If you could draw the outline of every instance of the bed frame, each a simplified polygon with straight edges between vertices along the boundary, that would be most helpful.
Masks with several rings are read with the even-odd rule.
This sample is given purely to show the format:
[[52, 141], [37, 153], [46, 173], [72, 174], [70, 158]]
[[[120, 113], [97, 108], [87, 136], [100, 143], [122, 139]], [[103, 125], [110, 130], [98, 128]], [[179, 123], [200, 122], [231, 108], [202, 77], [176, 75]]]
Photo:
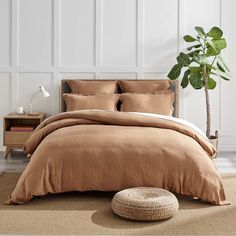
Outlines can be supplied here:
[[[66, 110], [66, 105], [64, 99], [62, 95], [64, 93], [71, 93], [71, 90], [68, 85], [67, 81], [71, 80], [69, 79], [67, 80], [61, 80], [60, 97], [60, 112], [65, 112]], [[174, 111], [173, 116], [175, 117], [179, 117], [179, 85], [178, 81], [171, 81], [171, 88], [174, 92], [175, 94], [175, 101], [173, 105], [174, 107]], [[74, 79], [76, 80], [81, 81], [80, 79]], [[154, 81], [152, 80], [144, 80], [147, 81]], [[103, 80], [98, 80], [101, 81], [105, 81]], [[88, 80], [87, 80], [85, 81], [90, 81]], [[118, 92], [121, 93], [121, 91]], [[112, 81], [114, 81], [113, 79]], [[138, 81], [140, 81], [139, 79]]]

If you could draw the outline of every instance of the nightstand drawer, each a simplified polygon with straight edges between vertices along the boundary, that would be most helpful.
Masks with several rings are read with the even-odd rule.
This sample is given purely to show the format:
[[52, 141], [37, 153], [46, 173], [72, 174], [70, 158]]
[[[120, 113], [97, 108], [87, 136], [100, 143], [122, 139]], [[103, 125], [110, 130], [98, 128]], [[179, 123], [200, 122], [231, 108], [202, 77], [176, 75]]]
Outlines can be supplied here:
[[5, 147], [6, 145], [6, 150], [4, 156], [5, 157], [7, 157], [10, 152], [14, 149], [19, 148], [17, 149], [21, 149], [32, 134], [32, 130], [33, 130], [45, 119], [46, 115], [45, 113], [40, 112], [36, 115], [22, 114], [11, 113], [4, 117], [3, 128], [3, 142]]
[[25, 143], [29, 138], [31, 136], [32, 132], [18, 132], [6, 131], [4, 135], [4, 145], [24, 145]]

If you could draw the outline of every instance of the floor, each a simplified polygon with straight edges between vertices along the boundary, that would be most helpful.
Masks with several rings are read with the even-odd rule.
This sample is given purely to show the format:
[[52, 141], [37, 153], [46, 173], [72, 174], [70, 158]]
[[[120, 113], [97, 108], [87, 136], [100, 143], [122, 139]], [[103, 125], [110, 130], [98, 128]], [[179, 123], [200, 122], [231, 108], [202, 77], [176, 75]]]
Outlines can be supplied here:
[[0, 152], [0, 173], [4, 171], [22, 172], [26, 166], [28, 162], [28, 161], [25, 154], [21, 151], [13, 151], [12, 153], [8, 155], [8, 158], [4, 158], [4, 153], [2, 152]]
[[[187, 197], [177, 195], [179, 206], [179, 211], [172, 219], [155, 222], [135, 222], [126, 220], [119, 217], [112, 212], [111, 203], [114, 192], [74, 192], [49, 195], [42, 198], [35, 198], [26, 204], [18, 205], [6, 205], [0, 204], [0, 235], [22, 235], [29, 236], [33, 235], [38, 236], [46, 235], [57, 236], [74, 235], [87, 236], [91, 235], [136, 236], [159, 236], [188, 236], [192, 235], [201, 236], [236, 236], [236, 174], [223, 174], [222, 178], [227, 197], [232, 203], [231, 205], [219, 206], [211, 205], [201, 201]], [[5, 201], [10, 195], [19, 177], [20, 173], [6, 172], [0, 175], [0, 203]]]
[[236, 152], [220, 152], [218, 155], [218, 156], [214, 161], [215, 164], [220, 173], [236, 173]]
[[[4, 152], [0, 152], [0, 172], [6, 171], [21, 172], [23, 171], [28, 162], [26, 156], [23, 152], [19, 151], [15, 151], [10, 155], [9, 155], [7, 159], [3, 157]], [[220, 173], [236, 173], [236, 152], [220, 152], [217, 157], [214, 161], [215, 164]]]

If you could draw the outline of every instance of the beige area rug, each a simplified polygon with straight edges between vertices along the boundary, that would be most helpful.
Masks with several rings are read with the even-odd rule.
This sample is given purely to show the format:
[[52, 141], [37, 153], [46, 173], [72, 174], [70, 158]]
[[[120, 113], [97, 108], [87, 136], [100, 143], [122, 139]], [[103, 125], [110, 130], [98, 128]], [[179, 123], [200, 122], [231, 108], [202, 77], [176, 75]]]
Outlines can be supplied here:
[[[91, 192], [81, 193], [72, 193], [51, 195], [43, 198], [32, 199], [28, 204], [8, 206], [0, 204], [0, 234], [47, 234], [68, 235], [72, 234], [77, 235], [236, 235], [236, 174], [226, 174], [222, 176], [229, 201], [232, 201], [232, 205], [226, 206], [215, 206], [185, 197], [178, 197], [180, 204], [180, 209], [174, 217], [168, 220], [152, 223], [131, 222], [120, 218], [113, 213], [110, 207], [110, 203], [114, 193]], [[19, 177], [18, 173], [2, 173], [0, 176], [0, 200], [1, 204], [6, 199], [13, 189]]]

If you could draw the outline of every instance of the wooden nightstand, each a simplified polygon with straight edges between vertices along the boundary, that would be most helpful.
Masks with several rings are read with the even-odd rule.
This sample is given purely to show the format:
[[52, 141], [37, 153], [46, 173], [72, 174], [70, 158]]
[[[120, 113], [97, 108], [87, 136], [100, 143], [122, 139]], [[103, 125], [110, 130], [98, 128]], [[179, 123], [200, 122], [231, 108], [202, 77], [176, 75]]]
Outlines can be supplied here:
[[11, 113], [4, 117], [3, 128], [3, 143], [5, 147], [6, 145], [6, 149], [4, 157], [7, 157], [10, 152], [15, 148], [19, 149], [23, 148], [24, 145], [31, 135], [34, 129], [45, 119], [46, 115], [45, 113], [39, 113], [39, 114], [35, 116], [31, 116], [27, 114], [19, 114]]

